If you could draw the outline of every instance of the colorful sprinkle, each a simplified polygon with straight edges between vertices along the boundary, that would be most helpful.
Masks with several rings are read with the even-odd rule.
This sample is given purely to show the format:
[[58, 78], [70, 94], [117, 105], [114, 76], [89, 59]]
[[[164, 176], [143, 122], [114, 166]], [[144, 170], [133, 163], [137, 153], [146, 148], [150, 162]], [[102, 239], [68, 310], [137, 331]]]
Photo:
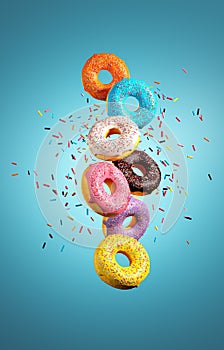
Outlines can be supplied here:
[[43, 115], [39, 109], [37, 112], [41, 118]]
[[189, 216], [184, 216], [184, 218], [188, 220], [192, 220], [193, 219]]

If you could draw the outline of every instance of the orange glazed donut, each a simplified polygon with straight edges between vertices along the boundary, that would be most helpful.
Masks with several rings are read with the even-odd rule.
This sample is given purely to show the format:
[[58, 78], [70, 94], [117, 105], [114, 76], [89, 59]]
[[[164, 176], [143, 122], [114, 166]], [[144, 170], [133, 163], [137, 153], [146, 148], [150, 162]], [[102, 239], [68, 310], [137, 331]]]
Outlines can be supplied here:
[[[87, 60], [82, 70], [82, 82], [85, 90], [93, 97], [100, 100], [106, 100], [109, 90], [118, 82], [124, 78], [129, 78], [130, 74], [125, 62], [115, 55], [107, 53], [102, 53], [100, 54], [95, 54]], [[108, 84], [104, 84], [98, 79], [98, 75], [101, 70], [107, 70], [111, 73], [113, 80]]]

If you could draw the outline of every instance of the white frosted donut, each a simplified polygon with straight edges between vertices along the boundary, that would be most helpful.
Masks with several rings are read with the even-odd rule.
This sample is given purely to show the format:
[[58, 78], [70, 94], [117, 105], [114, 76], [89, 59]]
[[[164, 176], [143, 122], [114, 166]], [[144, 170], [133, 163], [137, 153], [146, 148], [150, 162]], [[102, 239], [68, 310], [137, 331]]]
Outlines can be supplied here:
[[[98, 158], [105, 160], [118, 160], [123, 158], [132, 153], [137, 147], [139, 143], [140, 139], [140, 133], [137, 125], [127, 117], [117, 116], [112, 116], [104, 119], [95, 123], [92, 127], [88, 135], [87, 139], [87, 143], [92, 153]], [[114, 134], [120, 134], [116, 139], [110, 139], [107, 137]]]

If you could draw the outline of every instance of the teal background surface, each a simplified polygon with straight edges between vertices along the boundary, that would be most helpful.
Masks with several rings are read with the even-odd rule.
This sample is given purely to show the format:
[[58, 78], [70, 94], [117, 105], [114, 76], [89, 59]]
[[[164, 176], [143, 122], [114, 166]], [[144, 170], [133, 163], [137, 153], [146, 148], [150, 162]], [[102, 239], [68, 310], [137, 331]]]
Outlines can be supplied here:
[[[4, 1], [0, 0], [0, 81], [1, 145], [0, 176], [1, 202], [1, 231], [0, 346], [1, 350], [116, 349], [211, 349], [223, 349], [223, 295], [224, 291], [223, 268], [223, 251], [224, 241], [222, 215], [223, 183], [223, 66], [224, 58], [223, 37], [223, 1], [177, 1], [72, 1]], [[162, 236], [152, 228], [151, 233], [141, 241], [148, 251], [152, 262], [151, 274], [137, 289], [126, 291], [115, 290], [102, 282], [96, 274], [93, 265], [94, 250], [70, 244], [55, 234], [52, 240], [48, 236], [50, 231], [38, 207], [34, 191], [33, 176], [27, 176], [28, 168], [32, 173], [38, 148], [46, 132], [44, 128], [71, 112], [86, 105], [86, 95], [82, 97], [81, 69], [87, 58], [98, 52], [112, 52], [125, 60], [134, 78], [144, 80], [150, 84], [154, 81], [162, 82], [159, 87], [168, 95], [179, 98], [178, 102], [161, 105], [167, 108], [165, 120], [183, 145], [185, 154], [195, 155], [193, 159], [188, 159], [189, 177], [189, 194], [186, 204], [186, 214], [192, 217], [193, 221], [185, 220], [182, 216], [169, 232]], [[204, 118], [203, 122], [191, 115], [198, 107]], [[50, 108], [50, 113], [40, 118], [36, 110]], [[208, 137], [212, 142], [205, 142], [202, 137]], [[20, 176], [10, 177], [17, 170]], [[196, 146], [196, 152], [192, 152], [191, 144]], [[11, 165], [11, 161], [17, 161], [17, 167]], [[176, 115], [181, 119], [181, 124], [176, 121]], [[208, 173], [212, 174], [212, 182], [208, 178]], [[43, 241], [48, 242], [42, 250]], [[181, 71], [184, 66], [188, 74]], [[62, 245], [66, 246], [61, 254]]]

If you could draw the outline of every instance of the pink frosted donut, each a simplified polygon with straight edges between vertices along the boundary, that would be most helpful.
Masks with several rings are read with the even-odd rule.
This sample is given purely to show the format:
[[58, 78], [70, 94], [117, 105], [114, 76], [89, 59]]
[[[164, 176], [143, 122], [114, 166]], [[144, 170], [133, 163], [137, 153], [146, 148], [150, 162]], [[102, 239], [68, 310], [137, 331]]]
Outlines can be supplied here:
[[[87, 139], [87, 143], [92, 153], [98, 158], [105, 160], [109, 160], [113, 161], [121, 159], [127, 156], [133, 152], [137, 147], [140, 141], [140, 133], [137, 125], [127, 117], [116, 116], [112, 116], [104, 119], [95, 123], [92, 127], [88, 135]], [[107, 137], [114, 134], [120, 134], [116, 139], [110, 139]]]
[[[145, 203], [131, 196], [130, 200], [126, 209], [121, 213], [113, 217], [107, 218], [103, 218], [103, 231], [105, 236], [112, 234], [120, 234], [127, 235], [136, 239], [139, 240], [146, 230], [150, 221], [150, 217], [148, 209]], [[130, 216], [132, 216], [132, 220], [127, 228], [123, 228], [122, 225], [125, 219]]]
[[[82, 176], [82, 192], [85, 199], [89, 206], [96, 212], [101, 215], [105, 216], [109, 216], [116, 215], [120, 213], [125, 210], [128, 204], [130, 197], [130, 191], [128, 183], [125, 177], [122, 172], [111, 163], [103, 162], [99, 162], [89, 166], [84, 172]], [[110, 189], [111, 193], [110, 194], [106, 192], [103, 186], [104, 183], [106, 183]]]

